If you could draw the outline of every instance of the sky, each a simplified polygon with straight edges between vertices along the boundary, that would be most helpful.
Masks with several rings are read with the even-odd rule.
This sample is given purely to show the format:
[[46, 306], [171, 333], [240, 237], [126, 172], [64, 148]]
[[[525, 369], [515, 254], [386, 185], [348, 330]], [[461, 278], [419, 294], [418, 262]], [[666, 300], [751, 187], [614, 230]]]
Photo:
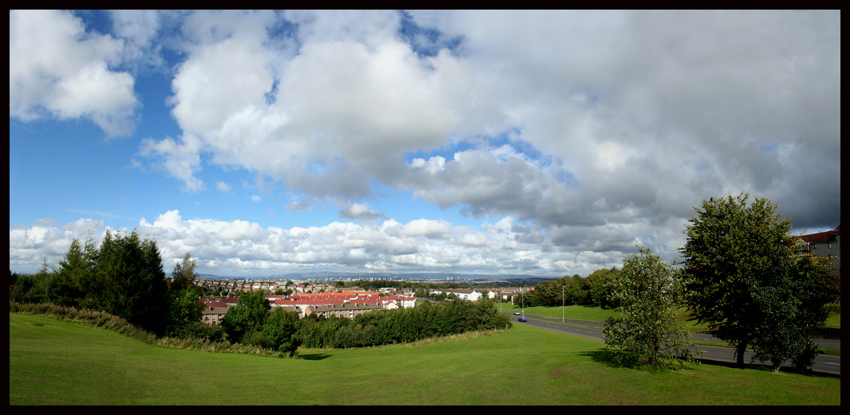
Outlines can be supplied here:
[[136, 233], [157, 241], [167, 275], [188, 251], [203, 274], [256, 277], [297, 272], [512, 274], [559, 277], [618, 266], [641, 245], [670, 263], [678, 259], [686, 225], [704, 199], [747, 194], [770, 199], [800, 234], [834, 229], [840, 222], [840, 11], [153, 11], [10, 11], [10, 269], [33, 273], [45, 263], [58, 265], [74, 240], [99, 242], [106, 232]]

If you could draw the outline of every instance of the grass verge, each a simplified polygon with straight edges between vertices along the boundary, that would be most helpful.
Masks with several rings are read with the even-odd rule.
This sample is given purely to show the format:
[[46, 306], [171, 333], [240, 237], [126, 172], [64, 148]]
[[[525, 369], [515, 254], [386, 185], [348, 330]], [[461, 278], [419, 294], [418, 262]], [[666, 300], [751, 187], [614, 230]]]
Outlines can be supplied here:
[[612, 365], [598, 341], [517, 325], [509, 331], [418, 344], [342, 350], [299, 350], [300, 359], [284, 359], [243, 354], [205, 352], [159, 347], [106, 330], [39, 315], [10, 312], [10, 405], [840, 405], [840, 378], [834, 377], [780, 373], [755, 368], [739, 369], [709, 365], [690, 365], [681, 371], [655, 372]]

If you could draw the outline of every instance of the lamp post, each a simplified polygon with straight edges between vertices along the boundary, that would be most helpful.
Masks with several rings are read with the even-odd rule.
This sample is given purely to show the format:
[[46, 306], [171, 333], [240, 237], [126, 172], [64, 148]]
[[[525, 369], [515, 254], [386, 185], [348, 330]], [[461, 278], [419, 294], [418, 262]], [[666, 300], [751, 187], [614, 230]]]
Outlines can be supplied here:
[[562, 323], [566, 322], [565, 321], [565, 285], [562, 285]]

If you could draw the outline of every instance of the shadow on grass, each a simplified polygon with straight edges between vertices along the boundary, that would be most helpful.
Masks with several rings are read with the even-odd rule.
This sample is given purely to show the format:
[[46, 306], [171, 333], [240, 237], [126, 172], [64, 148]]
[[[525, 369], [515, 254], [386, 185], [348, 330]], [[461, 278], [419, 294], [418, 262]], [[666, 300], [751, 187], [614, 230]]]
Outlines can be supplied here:
[[316, 361], [319, 360], [323, 360], [331, 356], [332, 355], [320, 353], [311, 353], [309, 354], [299, 353], [298, 357], [301, 359], [306, 360]]
[[[624, 368], [642, 370], [650, 372], [655, 372], [663, 369], [653, 367], [647, 364], [626, 359], [617, 359], [617, 353], [604, 349], [579, 353], [582, 356], [588, 356], [595, 362], [600, 363], [613, 368]], [[702, 358], [694, 359], [701, 364], [706, 365], [725, 367], [733, 369], [747, 370], [772, 371], [771, 367], [767, 365], [758, 363], [751, 363], [745, 364], [743, 368], [738, 366], [736, 362], [721, 361]], [[779, 371], [781, 374], [802, 374], [808, 376], [812, 376], [834, 378], [840, 378], [840, 374], [835, 374], [817, 371], [814, 371], [810, 369], [802, 373], [795, 368], [782, 366]]]
[[580, 353], [581, 356], [588, 356], [595, 362], [600, 363], [613, 368], [620, 368], [639, 369], [644, 368], [644, 364], [634, 361], [617, 359], [617, 354], [609, 350], [603, 349]]
[[[721, 361], [702, 358], [696, 360], [704, 365], [723, 367], [742, 370], [755, 370], [772, 372], [771, 366], [765, 364], [755, 363], [745, 363], [743, 367], [738, 366], [736, 362]], [[835, 378], [840, 378], [840, 374], [835, 374], [816, 371], [809, 369], [802, 373], [795, 368], [782, 366], [778, 372], [785, 374], [802, 374], [808, 376], [813, 376]]]

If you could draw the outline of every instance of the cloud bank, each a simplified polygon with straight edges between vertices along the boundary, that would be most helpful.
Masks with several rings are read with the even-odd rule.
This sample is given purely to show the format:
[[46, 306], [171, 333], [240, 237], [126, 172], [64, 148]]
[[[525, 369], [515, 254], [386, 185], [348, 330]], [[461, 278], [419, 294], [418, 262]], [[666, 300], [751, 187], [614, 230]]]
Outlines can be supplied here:
[[[170, 259], [189, 249], [208, 265], [240, 269], [433, 269], [442, 267], [480, 272], [585, 273], [617, 264], [640, 243], [672, 260], [682, 242], [685, 223], [701, 200], [746, 191], [771, 198], [798, 228], [832, 228], [840, 223], [840, 14], [836, 11], [492, 11], [472, 12], [203, 11], [190, 13], [114, 13], [115, 34], [91, 33], [70, 12], [11, 12], [10, 117], [26, 121], [42, 117], [89, 118], [110, 136], [130, 133], [139, 102], [133, 90], [134, 77], [120, 66], [137, 64], [144, 55], [159, 63], [165, 48], [182, 57], [171, 68], [171, 113], [180, 130], [179, 136], [144, 137], [134, 161], [156, 168], [180, 182], [185, 192], [230, 191], [230, 185], [203, 178], [211, 166], [246, 171], [286, 187], [289, 200], [282, 205], [290, 212], [309, 210], [323, 203], [336, 203], [340, 220], [322, 227], [282, 229], [253, 223], [181, 218], [176, 210], [161, 214], [153, 224], [141, 220], [139, 230], [156, 238]], [[392, 212], [376, 211], [367, 202], [382, 198], [381, 188], [410, 192], [415, 200], [459, 211], [482, 224], [476, 229], [433, 218], [397, 223]], [[10, 230], [13, 260], [33, 259], [27, 248], [65, 241], [78, 230], [35, 226]], [[155, 45], [167, 27], [175, 31], [167, 42]]]

